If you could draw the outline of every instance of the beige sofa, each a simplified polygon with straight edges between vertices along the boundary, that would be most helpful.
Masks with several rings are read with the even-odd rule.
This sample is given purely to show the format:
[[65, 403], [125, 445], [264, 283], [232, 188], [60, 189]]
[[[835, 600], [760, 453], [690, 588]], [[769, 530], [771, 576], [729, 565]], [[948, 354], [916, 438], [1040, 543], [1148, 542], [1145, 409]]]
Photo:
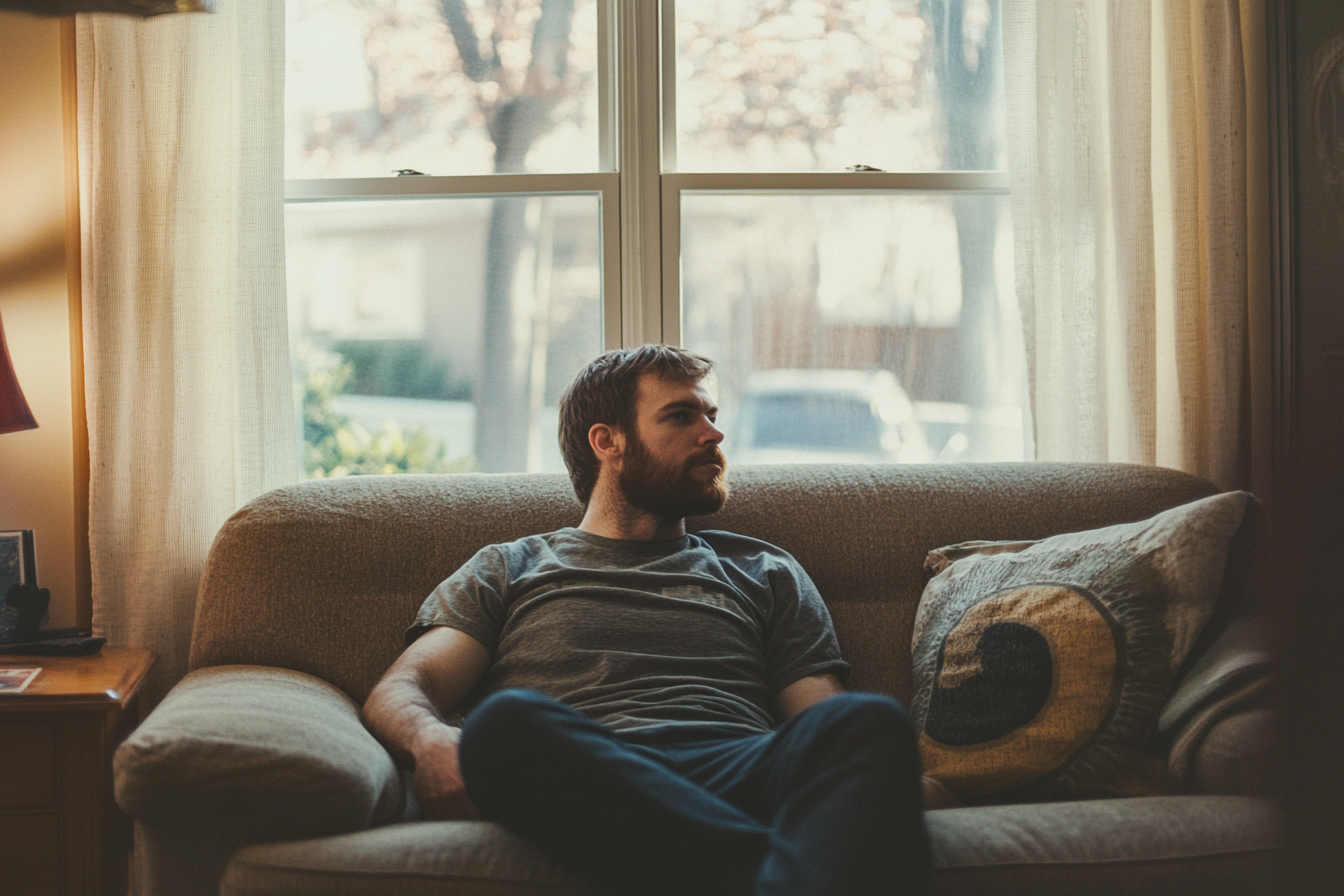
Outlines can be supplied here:
[[[161, 896], [291, 894], [551, 894], [589, 892], [588, 886], [531, 845], [492, 823], [415, 821], [408, 780], [358, 721], [358, 706], [401, 649], [403, 631], [426, 594], [481, 546], [577, 523], [580, 511], [564, 476], [518, 475], [370, 477], [305, 483], [260, 496], [226, 523], [214, 543], [201, 587], [191, 650], [191, 671], [122, 747], [115, 759], [117, 799], [136, 821], [136, 890]], [[1121, 465], [1024, 464], [904, 467], [822, 466], [744, 468], [733, 472], [734, 497], [721, 515], [692, 523], [751, 534], [785, 547], [810, 571], [829, 606], [857, 688], [910, 698], [912, 622], [926, 578], [922, 562], [931, 548], [972, 539], [1025, 539], [1139, 519], [1216, 491], [1204, 480], [1169, 470]], [[1174, 699], [1191, 708], [1161, 742], [1180, 742], [1184, 795], [943, 809], [927, 813], [940, 893], [1172, 894], [1262, 892], [1271, 888], [1281, 844], [1274, 803], [1266, 797], [1268, 710], [1218, 689], [1218, 675], [1184, 682]], [[1245, 546], [1233, 550], [1225, 597], [1244, 581]]]

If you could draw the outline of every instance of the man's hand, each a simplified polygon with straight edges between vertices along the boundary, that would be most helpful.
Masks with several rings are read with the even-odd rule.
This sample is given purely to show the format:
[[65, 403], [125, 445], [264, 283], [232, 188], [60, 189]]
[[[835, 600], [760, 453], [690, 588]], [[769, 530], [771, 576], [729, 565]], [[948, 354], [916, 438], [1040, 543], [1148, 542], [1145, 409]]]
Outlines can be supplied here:
[[965, 805], [947, 786], [937, 779], [925, 774], [922, 779], [923, 807], [927, 810], [961, 807]]
[[439, 820], [480, 819], [481, 815], [469, 798], [459, 767], [458, 748], [460, 729], [441, 725], [441, 733], [431, 740], [427, 738], [415, 754], [414, 793], [422, 819]]
[[489, 664], [489, 654], [485, 647], [465, 633], [446, 627], [432, 628], [409, 646], [374, 688], [360, 713], [364, 723], [402, 766], [414, 770], [414, 793], [424, 819], [473, 819], [482, 817], [468, 798], [458, 762], [459, 729], [446, 724], [444, 719], [482, 678]]

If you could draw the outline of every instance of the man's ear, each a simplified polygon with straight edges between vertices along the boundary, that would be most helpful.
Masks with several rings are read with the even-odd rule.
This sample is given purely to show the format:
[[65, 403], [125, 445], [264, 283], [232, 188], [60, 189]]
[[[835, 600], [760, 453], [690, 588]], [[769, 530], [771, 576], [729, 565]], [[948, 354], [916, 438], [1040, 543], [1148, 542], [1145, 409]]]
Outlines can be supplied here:
[[625, 444], [625, 437], [618, 426], [601, 423], [596, 423], [590, 429], [588, 435], [590, 445], [595, 455], [601, 463], [606, 464], [612, 463], [623, 456]]

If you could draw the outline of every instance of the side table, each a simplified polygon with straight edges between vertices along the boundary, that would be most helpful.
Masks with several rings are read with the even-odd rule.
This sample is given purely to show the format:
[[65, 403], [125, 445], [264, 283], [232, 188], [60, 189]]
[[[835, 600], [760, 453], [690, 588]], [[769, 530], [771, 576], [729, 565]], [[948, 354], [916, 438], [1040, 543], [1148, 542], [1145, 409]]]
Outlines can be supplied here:
[[113, 752], [139, 721], [137, 691], [156, 657], [147, 649], [106, 647], [94, 655], [74, 657], [0, 655], [0, 667], [41, 667], [41, 672], [22, 693], [0, 695], [0, 877], [4, 892], [31, 896], [72, 896], [124, 894], [128, 888], [131, 822], [113, 802], [111, 764]]

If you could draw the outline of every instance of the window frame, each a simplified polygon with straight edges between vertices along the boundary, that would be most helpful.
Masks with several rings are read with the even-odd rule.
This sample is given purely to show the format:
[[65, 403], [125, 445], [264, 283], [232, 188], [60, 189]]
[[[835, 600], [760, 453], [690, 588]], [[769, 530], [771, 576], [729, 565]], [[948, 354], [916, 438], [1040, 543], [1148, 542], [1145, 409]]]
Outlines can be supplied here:
[[682, 336], [681, 255], [681, 202], [683, 193], [742, 194], [1009, 194], [1009, 176], [1005, 171], [682, 173], [677, 171], [675, 1], [635, 2], [597, 0], [599, 171], [587, 173], [545, 174], [536, 173], [358, 178], [285, 179], [284, 203], [442, 197], [492, 198], [521, 195], [597, 194], [600, 204], [602, 345], [607, 349], [657, 342], [680, 344]]

